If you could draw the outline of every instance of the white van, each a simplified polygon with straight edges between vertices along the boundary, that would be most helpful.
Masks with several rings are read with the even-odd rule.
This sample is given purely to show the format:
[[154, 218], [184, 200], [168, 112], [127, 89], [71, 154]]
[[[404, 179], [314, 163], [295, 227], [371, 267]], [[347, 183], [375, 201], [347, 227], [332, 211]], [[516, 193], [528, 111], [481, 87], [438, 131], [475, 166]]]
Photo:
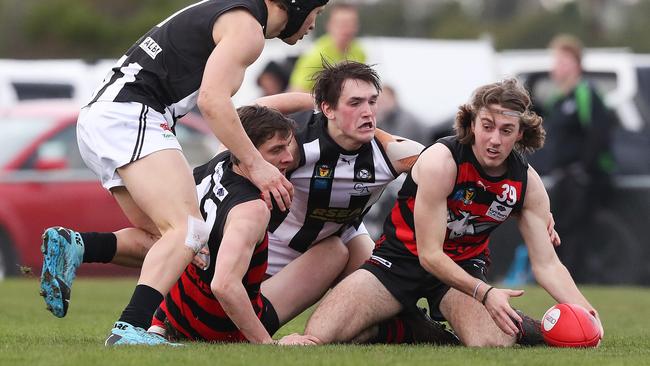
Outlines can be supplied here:
[[72, 99], [80, 102], [91, 93], [89, 75], [92, 66], [81, 60], [8, 60], [0, 60], [0, 107], [7, 107], [24, 100], [45, 99]]

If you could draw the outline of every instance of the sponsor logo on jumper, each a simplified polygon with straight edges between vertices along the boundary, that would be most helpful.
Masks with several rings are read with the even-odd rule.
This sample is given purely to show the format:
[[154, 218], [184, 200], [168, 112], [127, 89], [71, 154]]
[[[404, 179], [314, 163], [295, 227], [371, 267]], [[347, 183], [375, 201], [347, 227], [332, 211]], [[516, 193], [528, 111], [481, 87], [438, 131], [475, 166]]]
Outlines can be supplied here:
[[355, 183], [354, 188], [354, 189], [358, 194], [362, 195], [366, 195], [370, 194], [369, 188], [362, 183]]
[[487, 186], [480, 180], [478, 180], [477, 183], [477, 185], [481, 187], [485, 191], [487, 190]]
[[169, 139], [174, 137], [174, 135], [171, 129], [167, 123], [166, 122], [160, 124], [161, 129], [163, 130], [162, 135], [164, 138]]
[[150, 37], [148, 37], [138, 46], [142, 49], [153, 59], [155, 59], [157, 55], [161, 52], [162, 52], [162, 48]]
[[498, 221], [505, 221], [508, 217], [512, 210], [512, 207], [507, 207], [495, 201], [494, 200], [486, 212], [486, 215]]
[[360, 208], [316, 208], [308, 213], [308, 217], [319, 220], [332, 222], [339, 223], [346, 223], [352, 220], [357, 218], [362, 212], [364, 208], [358, 207]]

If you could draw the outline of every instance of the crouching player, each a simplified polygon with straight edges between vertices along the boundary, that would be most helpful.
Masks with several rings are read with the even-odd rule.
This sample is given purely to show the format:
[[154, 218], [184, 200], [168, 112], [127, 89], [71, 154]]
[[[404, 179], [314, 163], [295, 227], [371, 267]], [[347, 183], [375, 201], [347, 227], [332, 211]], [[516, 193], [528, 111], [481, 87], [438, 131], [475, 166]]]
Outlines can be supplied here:
[[541, 148], [545, 136], [541, 118], [530, 110], [530, 99], [526, 91], [513, 79], [478, 87], [470, 103], [460, 107], [455, 123], [456, 135], [441, 139], [422, 152], [402, 186], [395, 205], [385, 222], [384, 231], [370, 259], [358, 270], [339, 283], [324, 299], [309, 320], [305, 332], [308, 341], [316, 337], [322, 343], [349, 341], [363, 337], [374, 325], [404, 310], [414, 309], [417, 300], [424, 297], [429, 300], [432, 318], [448, 321], [465, 346], [510, 346], [516, 342], [524, 344], [541, 344], [539, 324], [511, 307], [508, 299], [524, 294], [521, 290], [499, 289], [487, 283], [486, 274], [490, 261], [488, 246], [489, 233], [511, 216], [518, 218], [518, 226], [528, 248], [536, 280], [558, 302], [580, 304], [598, 317], [595, 310], [578, 289], [566, 268], [556, 256], [546, 225], [549, 214], [549, 199], [539, 176], [527, 163], [522, 152]]
[[[268, 246], [267, 228], [270, 213], [257, 188], [242, 175], [237, 158], [228, 152], [224, 152], [194, 171], [201, 212], [210, 228], [208, 244], [211, 255], [209, 264], [205, 269], [194, 263], [189, 265], [167, 295], [155, 314], [153, 330], [180, 338], [195, 340], [232, 342], [273, 343], [271, 336], [280, 326], [279, 314], [293, 314], [293, 309], [275, 309], [259, 289], [267, 268]], [[276, 111], [265, 107], [249, 106], [238, 110], [243, 127], [263, 158], [284, 173], [293, 160], [289, 147], [295, 131], [294, 122]], [[128, 331], [120, 332], [122, 324], [117, 324], [106, 345], [130, 344]], [[280, 339], [279, 344], [314, 344], [307, 338], [300, 338], [298, 343], [294, 343], [295, 334]]]

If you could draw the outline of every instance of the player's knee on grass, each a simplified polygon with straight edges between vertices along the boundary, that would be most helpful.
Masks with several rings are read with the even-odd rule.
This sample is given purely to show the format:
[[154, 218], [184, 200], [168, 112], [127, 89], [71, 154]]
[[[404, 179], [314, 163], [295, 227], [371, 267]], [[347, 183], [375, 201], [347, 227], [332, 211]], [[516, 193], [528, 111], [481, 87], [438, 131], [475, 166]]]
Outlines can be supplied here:
[[354, 280], [354, 276], [350, 276], [344, 281], [339, 284], [329, 293], [325, 297], [309, 319], [305, 329], [305, 334], [315, 336], [320, 339], [323, 343], [329, 343], [347, 340], [351, 338], [366, 327], [361, 327], [348, 337], [347, 335], [353, 326], [352, 322], [352, 318], [356, 312], [355, 310], [358, 306], [357, 302], [363, 299], [355, 299], [355, 288], [358, 286]]
[[374, 275], [366, 270], [360, 269], [346, 278], [331, 291], [312, 315], [307, 324], [305, 334], [316, 336], [324, 343], [341, 342], [348, 342], [369, 327], [393, 316], [401, 310], [401, 306], [383, 286]]
[[504, 347], [511, 346], [515, 343], [515, 338], [503, 333], [498, 327], [483, 305], [471, 297], [454, 289], [450, 289], [443, 297], [439, 305], [440, 310], [442, 314], [449, 322], [463, 345], [470, 347]]

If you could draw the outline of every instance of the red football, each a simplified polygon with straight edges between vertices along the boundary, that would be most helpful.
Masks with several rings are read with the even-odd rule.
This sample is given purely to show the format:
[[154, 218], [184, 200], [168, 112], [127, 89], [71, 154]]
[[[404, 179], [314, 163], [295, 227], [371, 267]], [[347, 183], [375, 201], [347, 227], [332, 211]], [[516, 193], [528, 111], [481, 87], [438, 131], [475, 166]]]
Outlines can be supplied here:
[[601, 338], [600, 328], [596, 319], [584, 308], [578, 305], [562, 303], [551, 307], [544, 315], [542, 321], [542, 332], [544, 340], [548, 345], [556, 347], [596, 347], [599, 345]]

